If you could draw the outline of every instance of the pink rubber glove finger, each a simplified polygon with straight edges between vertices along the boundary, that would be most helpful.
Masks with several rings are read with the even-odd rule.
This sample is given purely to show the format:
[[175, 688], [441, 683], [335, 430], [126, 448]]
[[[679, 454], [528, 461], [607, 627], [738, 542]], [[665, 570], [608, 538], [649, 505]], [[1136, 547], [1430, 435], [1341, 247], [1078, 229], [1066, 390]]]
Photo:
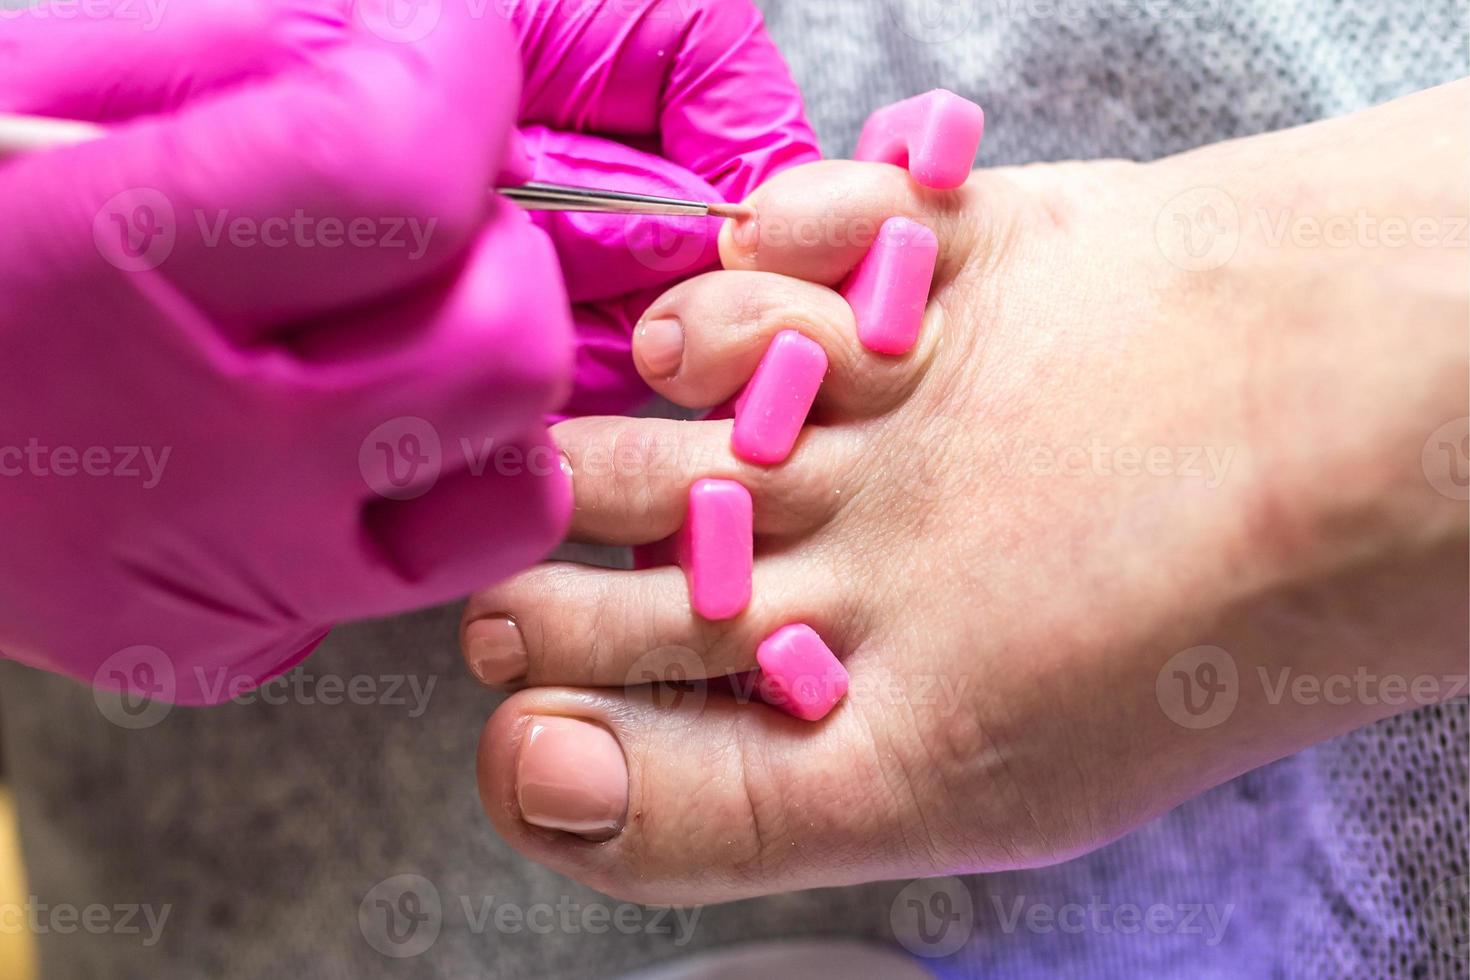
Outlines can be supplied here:
[[[679, 280], [718, 267], [718, 234], [723, 221], [712, 218], [612, 215], [571, 212], [535, 212], [532, 219], [552, 238], [565, 274], [569, 294], [576, 303], [615, 300], [636, 291], [671, 285]], [[521, 131], [522, 144], [533, 165], [532, 180], [561, 184], [604, 188], [696, 200], [718, 199], [718, 192], [704, 180], [675, 163], [607, 139], [528, 126]]]
[[[337, 620], [379, 616], [446, 601], [544, 558], [565, 531], [571, 496], [556, 453], [536, 419], [553, 405], [566, 372], [568, 326], [537, 299], [559, 300], [555, 283], [505, 278], [507, 259], [539, 250], [549, 267], [550, 245], [521, 218], [522, 230], [503, 222], [486, 231], [454, 281], [366, 316], [311, 329], [299, 350], [236, 350], [210, 340], [210, 326], [158, 277], [117, 276], [43, 305], [0, 303], [8, 364], [31, 365], [0, 391], [0, 411], [27, 440], [13, 451], [0, 440], [0, 510], [7, 547], [0, 555], [0, 574], [13, 585], [0, 595], [0, 649], [13, 658], [90, 682], [114, 654], [139, 642], [162, 651], [173, 674], [169, 696], [190, 704], [231, 697], [288, 668]], [[396, 346], [408, 326], [417, 334], [411, 348]], [[527, 312], [543, 329], [522, 337]], [[61, 384], [43, 359], [67, 366]], [[122, 371], [114, 351], [130, 352]]]
[[637, 141], [641, 138], [718, 189], [727, 200], [740, 200], [773, 173], [820, 157], [798, 90], [785, 63], [766, 32], [761, 15], [748, 0], [630, 0], [616, 4], [588, 3], [583, 0], [529, 0], [515, 5], [512, 14], [527, 70], [521, 120], [561, 130], [598, 133]]
[[[781, 169], [820, 158], [814, 135], [805, 119], [800, 94], [749, 0], [637, 0], [616, 4], [561, 0], [531, 0], [513, 5], [511, 12], [528, 70], [521, 113], [528, 158], [538, 179], [576, 185], [609, 185], [654, 193], [737, 200]], [[664, 286], [716, 267], [719, 222], [706, 219], [613, 219], [598, 216], [538, 217], [553, 238], [574, 300], [578, 343], [575, 391], [561, 415], [628, 413], [649, 397], [630, 356], [632, 326]], [[616, 137], [617, 144], [582, 133]]]
[[[229, 698], [299, 661], [333, 621], [443, 601], [541, 557], [563, 533], [569, 506], [567, 482], [538, 420], [565, 394], [571, 351], [568, 309], [550, 242], [524, 215], [483, 192], [511, 132], [519, 73], [506, 23], [445, 7], [440, 25], [414, 41], [391, 42], [357, 23], [339, 23], [340, 39], [311, 51], [310, 67], [276, 74], [276, 63], [199, 101], [126, 124], [104, 142], [0, 163], [0, 349], [9, 372], [0, 399], [9, 438], [0, 438], [1, 556], [0, 653], [85, 680], [169, 677], [164, 695], [189, 703]], [[285, 214], [452, 215], [451, 231], [416, 260], [386, 256], [388, 244], [205, 242], [187, 208], [196, 205], [259, 223]], [[304, 9], [296, 0], [211, 7], [226, 37], [243, 11], [287, 22]], [[67, 45], [38, 37], [16, 56], [59, 79]], [[6, 106], [64, 105], [66, 96], [47, 97], [21, 66], [19, 88], [0, 93]], [[175, 227], [138, 226], [162, 201], [180, 215]], [[214, 37], [181, 17], [182, 45]], [[152, 190], [109, 209], [108, 196], [139, 185]], [[151, 650], [138, 674], [137, 646]]]
[[[310, 67], [251, 80], [169, 114], [120, 124], [106, 140], [11, 161], [0, 170], [0, 222], [8, 231], [0, 246], [0, 264], [27, 269], [75, 268], [107, 262], [157, 268], [240, 342], [250, 341], [295, 320], [381, 297], [431, 277], [461, 254], [486, 214], [487, 188], [498, 173], [518, 96], [518, 68], [506, 24], [498, 18], [477, 18], [461, 5], [446, 5], [435, 30], [411, 42], [385, 40], [376, 24], [390, 0], [361, 0], [355, 20], [328, 21], [319, 5], [249, 0], [247, 10], [272, 12], [271, 29], [300, 21], [338, 36], [304, 48]], [[44, 79], [73, 66], [64, 43], [19, 51], [19, 89], [0, 92], [0, 107], [32, 106], [48, 100], [28, 94], [31, 64]], [[327, 247], [352, 227], [364, 227], [363, 247]], [[184, 20], [181, 44], [198, 43], [200, 29]], [[234, 230], [242, 225], [254, 234], [242, 245]], [[65, 23], [45, 22], [55, 33], [69, 29]], [[122, 250], [104, 258], [98, 248]]]
[[[553, 241], [573, 301], [577, 348], [572, 396], [552, 420], [589, 415], [628, 414], [649, 401], [652, 395], [633, 363], [631, 349], [633, 328], [650, 303], [668, 287], [683, 279], [718, 267], [718, 219], [657, 216], [627, 216], [539, 211], [531, 216]], [[672, 162], [604, 138], [526, 126], [520, 140], [530, 164], [529, 179], [575, 186], [593, 186], [701, 200], [718, 198], [718, 193], [700, 178]]]
[[289, 5], [258, 0], [211, 0], [181, 4], [143, 3], [138, 0], [89, 0], [86, 15], [59, 22], [50, 18], [22, 16], [7, 18], [0, 36], [0, 100], [14, 112], [109, 122], [174, 110], [202, 96], [309, 64], [318, 52], [340, 45], [352, 12], [351, 0], [297, 0]]
[[[520, 214], [490, 224], [453, 277], [380, 307], [313, 323], [291, 350], [312, 366], [301, 380], [315, 388], [297, 403], [318, 409], [313, 431], [323, 444], [350, 448], [351, 453], [321, 453], [299, 463], [295, 477], [351, 503], [325, 516], [335, 533], [320, 536], [321, 553], [310, 564], [336, 571], [298, 583], [292, 601], [306, 616], [326, 620], [378, 616], [440, 603], [483, 586], [545, 557], [564, 532], [571, 502], [559, 456], [545, 431], [545, 417], [562, 403], [569, 387], [572, 349], [564, 299], [553, 277], [508, 278], [506, 270], [524, 269], [532, 256], [547, 270], [555, 268], [552, 251], [541, 233]], [[271, 574], [288, 580], [301, 552], [289, 550]], [[412, 329], [412, 344], [404, 345], [405, 327]]]

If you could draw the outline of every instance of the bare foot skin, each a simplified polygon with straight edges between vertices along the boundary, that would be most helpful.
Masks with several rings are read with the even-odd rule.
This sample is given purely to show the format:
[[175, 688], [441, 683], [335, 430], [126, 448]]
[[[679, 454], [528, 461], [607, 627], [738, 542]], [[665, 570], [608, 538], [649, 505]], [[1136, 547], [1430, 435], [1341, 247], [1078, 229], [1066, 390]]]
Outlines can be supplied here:
[[[1352, 117], [1145, 164], [1098, 162], [980, 171], [958, 193], [925, 193], [894, 167], [821, 163], [783, 174], [754, 195], [760, 231], [723, 240], [726, 269], [673, 288], [646, 315], [682, 324], [682, 350], [654, 349], [670, 329], [641, 331], [635, 352], [652, 387], [682, 406], [717, 406], [739, 390], [776, 332], [793, 326], [824, 345], [832, 365], [809, 426], [788, 463], [765, 469], [730, 455], [730, 421], [569, 420], [554, 432], [575, 471], [575, 539], [620, 545], [657, 541], [680, 527], [690, 482], [709, 475], [740, 480], [754, 493], [758, 540], [753, 604], [736, 620], [710, 624], [693, 616], [680, 570], [608, 571], [558, 564], [534, 569], [470, 600], [461, 637], [468, 660], [486, 682], [524, 684], [489, 720], [479, 751], [480, 792], [494, 827], [525, 855], [613, 895], [659, 904], [705, 903], [788, 889], [1052, 863], [1097, 847], [1194, 794], [1272, 759], [1417, 704], [1462, 694], [1467, 608], [1466, 511], [1453, 473], [1441, 479], [1426, 439], [1466, 414], [1464, 183], [1466, 86], [1459, 83]], [[858, 262], [880, 221], [903, 213], [935, 229], [944, 248], [919, 346], [905, 358], [880, 357], [858, 346], [851, 310], [832, 287]], [[808, 725], [712, 684], [672, 699], [625, 686], [667, 676], [719, 677], [751, 670], [759, 641], [792, 621], [813, 625], [852, 672], [853, 692], [824, 722]], [[1423, 237], [1389, 248], [1355, 224], [1340, 248], [1321, 235], [1364, 210], [1386, 240], [1388, 218], [1425, 219]]]

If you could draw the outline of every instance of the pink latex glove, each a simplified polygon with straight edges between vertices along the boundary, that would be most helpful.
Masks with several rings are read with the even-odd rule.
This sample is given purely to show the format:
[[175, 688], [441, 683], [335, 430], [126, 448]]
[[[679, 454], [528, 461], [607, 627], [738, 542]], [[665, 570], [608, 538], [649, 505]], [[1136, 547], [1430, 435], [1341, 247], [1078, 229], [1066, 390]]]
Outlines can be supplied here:
[[562, 535], [570, 506], [567, 482], [541, 421], [567, 394], [572, 332], [555, 251], [524, 213], [489, 194], [516, 122], [521, 80], [514, 33], [505, 20], [444, 3], [432, 30], [398, 35], [384, 0], [232, 0], [170, 5], [156, 26], [138, 17], [138, 5], [121, 1], [108, 18], [10, 18], [0, 34], [0, 109], [115, 123], [107, 140], [0, 162], [0, 650], [13, 659], [133, 694], [191, 703], [225, 700], [292, 666], [335, 621], [383, 615], [448, 600], [542, 558]]
[[[779, 171], [821, 158], [797, 87], [750, 0], [524, 0], [510, 5], [527, 70], [521, 110], [523, 145], [534, 180], [573, 185], [607, 187], [686, 198], [738, 201]], [[533, 217], [554, 241], [573, 303], [578, 341], [575, 390], [563, 415], [622, 414], [635, 408], [651, 397], [631, 361], [631, 332], [646, 307], [675, 282], [718, 267], [719, 220], [706, 218], [628, 217], [544, 212]]]

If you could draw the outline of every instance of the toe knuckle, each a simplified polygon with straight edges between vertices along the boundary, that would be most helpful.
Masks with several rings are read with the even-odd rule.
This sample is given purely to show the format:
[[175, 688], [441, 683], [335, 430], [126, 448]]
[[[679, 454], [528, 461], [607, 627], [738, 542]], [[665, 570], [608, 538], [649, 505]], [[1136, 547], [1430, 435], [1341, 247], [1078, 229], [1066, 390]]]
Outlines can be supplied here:
[[614, 496], [630, 514], [647, 514], [652, 510], [676, 468], [673, 464], [679, 453], [679, 444], [669, 426], [645, 423], [633, 423], [618, 427], [607, 445], [604, 491]]

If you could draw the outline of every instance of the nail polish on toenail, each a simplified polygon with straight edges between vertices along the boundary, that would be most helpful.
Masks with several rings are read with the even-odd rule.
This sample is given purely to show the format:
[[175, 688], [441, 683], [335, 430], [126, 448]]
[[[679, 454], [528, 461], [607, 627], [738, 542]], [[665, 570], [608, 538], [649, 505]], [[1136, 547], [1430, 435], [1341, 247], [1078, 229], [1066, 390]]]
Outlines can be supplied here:
[[750, 381], [736, 403], [731, 446], [736, 455], [749, 462], [768, 465], [784, 462], [789, 456], [801, 431], [828, 368], [828, 358], [820, 345], [794, 330], [784, 330], [776, 335]]
[[506, 685], [524, 678], [528, 671], [528, 656], [519, 627], [510, 616], [500, 615], [472, 621], [466, 628], [466, 658], [472, 673], [481, 683], [492, 686]]
[[752, 593], [753, 551], [753, 502], [749, 491], [737, 481], [703, 478], [690, 487], [687, 516], [676, 541], [678, 562], [685, 573], [692, 610], [705, 619], [714, 621], [734, 618], [748, 607]]
[[923, 186], [936, 189], [954, 189], [964, 184], [973, 169], [984, 132], [984, 113], [980, 106], [944, 89], [937, 89], [875, 111], [864, 125], [854, 156], [856, 160], [887, 163], [907, 168], [916, 181]]
[[621, 747], [610, 731], [598, 724], [580, 719], [537, 715], [530, 719], [517, 764], [517, 796], [522, 818], [534, 826], [571, 833], [593, 840], [607, 840], [622, 830], [628, 803], [628, 770]]
[[661, 379], [675, 376], [682, 362], [685, 340], [681, 322], [676, 318], [660, 318], [644, 322], [639, 328], [635, 340], [635, 349], [644, 367], [651, 376]]
[[908, 218], [894, 217], [883, 224], [869, 253], [840, 289], [855, 314], [859, 339], [866, 349], [882, 354], [901, 355], [912, 349], [919, 335], [938, 258], [938, 241], [932, 230]]
[[821, 720], [845, 697], [849, 686], [849, 675], [846, 669], [816, 632], [805, 624], [793, 624], [778, 630], [761, 643], [757, 651], [757, 659], [761, 672], [760, 691], [765, 702], [805, 721]]
[[753, 214], [751, 216], [737, 220], [732, 231], [733, 241], [737, 247], [746, 252], [753, 252], [757, 250], [759, 243], [759, 230], [758, 217]]

